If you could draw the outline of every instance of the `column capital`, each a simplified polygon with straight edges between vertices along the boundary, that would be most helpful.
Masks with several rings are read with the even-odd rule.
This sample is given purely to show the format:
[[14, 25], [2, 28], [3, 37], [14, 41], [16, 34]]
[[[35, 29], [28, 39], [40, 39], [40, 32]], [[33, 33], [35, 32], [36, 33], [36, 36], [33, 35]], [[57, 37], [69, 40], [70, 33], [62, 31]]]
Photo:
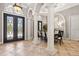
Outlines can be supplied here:
[[55, 8], [55, 5], [57, 4], [52, 3], [48, 3], [47, 6], [47, 8], [51, 8], [49, 7]]

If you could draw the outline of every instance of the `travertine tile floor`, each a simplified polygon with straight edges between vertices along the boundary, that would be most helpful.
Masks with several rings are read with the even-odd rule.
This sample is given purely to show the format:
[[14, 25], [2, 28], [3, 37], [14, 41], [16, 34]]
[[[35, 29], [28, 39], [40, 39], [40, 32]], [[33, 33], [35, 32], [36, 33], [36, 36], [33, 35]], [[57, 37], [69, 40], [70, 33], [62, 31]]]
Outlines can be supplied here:
[[[40, 44], [36, 45], [31, 42], [33, 41], [16, 41], [18, 42], [14, 42], [6, 43], [2, 45], [0, 45], [0, 56], [46, 56], [51, 55], [45, 47], [46, 47], [45, 44], [46, 46], [45, 42], [43, 46], [43, 44], [38, 45]], [[44, 45], [44, 49], [43, 47]]]
[[58, 44], [54, 46], [57, 48], [57, 52], [56, 55], [59, 56], [79, 56], [79, 41], [70, 41], [72, 40], [68, 41], [70, 40], [64, 40], [64, 44], [61, 45], [61, 46]]
[[[48, 50], [46, 48], [47, 46], [45, 42], [41, 42], [41, 44], [36, 45], [31, 42], [33, 41], [16, 41], [18, 42], [14, 42], [6, 43], [2, 45], [0, 45], [0, 56], [50, 56], [53, 54], [50, 54]], [[57, 51], [53, 56], [79, 56], [79, 42], [78, 41], [74, 41], [64, 40], [64, 44], [63, 44], [60, 46], [59, 44], [55, 44], [55, 49], [56, 47]]]

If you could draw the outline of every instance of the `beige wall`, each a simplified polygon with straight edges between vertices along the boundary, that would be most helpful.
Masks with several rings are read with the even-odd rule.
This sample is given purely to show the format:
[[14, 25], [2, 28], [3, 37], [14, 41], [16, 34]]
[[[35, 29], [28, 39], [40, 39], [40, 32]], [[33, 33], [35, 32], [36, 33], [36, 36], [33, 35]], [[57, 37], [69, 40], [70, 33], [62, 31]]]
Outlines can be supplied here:
[[2, 12], [4, 8], [4, 5], [2, 4], [0, 4], [0, 42], [2, 42], [2, 23], [3, 25], [2, 20]]
[[79, 15], [64, 15], [66, 20], [66, 26], [65, 24], [66, 30], [66, 32], [65, 37], [69, 39], [74, 38], [74, 39], [78, 39], [79, 31], [79, 25], [78, 27], [79, 21]]
[[0, 42], [2, 42], [2, 12], [0, 12]]

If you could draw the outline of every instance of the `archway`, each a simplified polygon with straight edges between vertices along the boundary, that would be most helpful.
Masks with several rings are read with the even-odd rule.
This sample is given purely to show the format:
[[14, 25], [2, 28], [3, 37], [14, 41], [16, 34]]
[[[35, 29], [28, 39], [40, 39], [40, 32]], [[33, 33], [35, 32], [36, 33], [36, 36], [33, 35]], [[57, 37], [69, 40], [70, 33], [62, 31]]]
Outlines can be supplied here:
[[64, 32], [64, 37], [65, 35], [66, 30], [65, 23], [65, 19], [63, 15], [58, 13], [59, 14], [55, 14], [55, 23], [54, 28], [57, 29], [65, 31]]

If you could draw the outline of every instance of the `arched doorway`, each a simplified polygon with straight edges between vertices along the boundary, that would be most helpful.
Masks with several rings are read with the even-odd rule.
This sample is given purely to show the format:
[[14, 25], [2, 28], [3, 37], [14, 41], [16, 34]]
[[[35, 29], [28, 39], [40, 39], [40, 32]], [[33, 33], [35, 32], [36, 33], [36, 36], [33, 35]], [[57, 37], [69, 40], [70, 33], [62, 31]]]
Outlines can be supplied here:
[[58, 29], [64, 31], [64, 37], [65, 35], [66, 29], [65, 25], [66, 27], [65, 23], [65, 19], [63, 15], [61, 14], [55, 14], [55, 26], [54, 24], [55, 29]]

